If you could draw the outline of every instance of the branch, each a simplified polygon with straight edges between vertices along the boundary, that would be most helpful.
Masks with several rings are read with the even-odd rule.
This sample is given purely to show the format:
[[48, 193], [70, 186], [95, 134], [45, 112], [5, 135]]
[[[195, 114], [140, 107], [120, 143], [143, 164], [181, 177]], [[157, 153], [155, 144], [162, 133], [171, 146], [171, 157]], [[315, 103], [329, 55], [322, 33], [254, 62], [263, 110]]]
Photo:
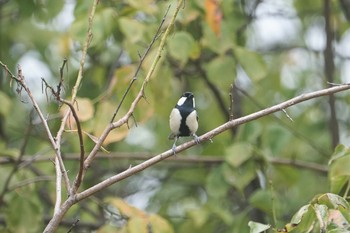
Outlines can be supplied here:
[[[331, 0], [324, 0], [324, 12], [325, 24], [326, 46], [323, 54], [324, 56], [324, 70], [327, 83], [334, 83], [334, 70], [335, 72], [334, 55], [333, 50], [334, 34], [331, 22]], [[332, 142], [332, 146], [333, 150], [338, 144], [339, 142], [339, 128], [337, 119], [335, 97], [331, 94], [328, 99], [330, 111], [329, 128], [331, 136]]]
[[[84, 158], [85, 154], [83, 138], [83, 135], [79, 119], [75, 109], [74, 108], [73, 104], [68, 101], [61, 98], [60, 96], [60, 92], [62, 84], [63, 79], [62, 78], [62, 73], [61, 75], [61, 80], [59, 83], [57, 87], [57, 91], [55, 91], [43, 78], [42, 80], [46, 87], [46, 89], [50, 89], [53, 96], [54, 95], [56, 99], [56, 100], [67, 105], [69, 107], [72, 114], [74, 118], [76, 123], [80, 146], [80, 165], [78, 174], [73, 184], [73, 189], [69, 190], [69, 194], [71, 195], [75, 194], [80, 185], [82, 180], [83, 168]], [[66, 60], [65, 60], [61, 69], [63, 69], [64, 63], [65, 65]]]
[[20, 152], [19, 157], [15, 160], [14, 165], [11, 171], [5, 181], [3, 187], [2, 191], [0, 194], [0, 207], [4, 202], [4, 197], [7, 191], [11, 191], [10, 190], [9, 186], [12, 179], [16, 172], [19, 170], [21, 162], [25, 153], [25, 150], [28, 144], [28, 143], [33, 126], [32, 124], [32, 120], [31, 118], [28, 126], [24, 135], [24, 141], [21, 148]]
[[82, 57], [81, 57], [79, 70], [78, 74], [77, 79], [73, 88], [72, 93], [72, 99], [71, 97], [72, 102], [74, 102], [76, 98], [79, 86], [81, 85], [81, 83], [83, 76], [83, 72], [88, 48], [92, 39], [92, 31], [93, 21], [97, 5], [99, 1], [100, 0], [94, 0], [93, 3], [91, 11], [89, 15], [88, 26], [85, 42], [82, 53]]
[[[82, 178], [84, 177], [84, 173], [88, 168], [96, 155], [102, 144], [110, 132], [112, 130], [126, 123], [131, 116], [138, 103], [144, 96], [144, 92], [145, 88], [157, 65], [161, 57], [162, 51], [165, 45], [166, 38], [167, 38], [173, 25], [174, 25], [177, 15], [183, 4], [183, 0], [179, 0], [173, 16], [166, 30], [163, 35], [154, 60], [144, 81], [138, 94], [135, 99], [132, 103], [130, 107], [128, 112], [122, 118], [116, 122], [109, 124], [104, 131], [98, 141], [95, 145], [93, 149], [85, 160], [84, 163], [84, 168]], [[62, 205], [60, 209], [56, 212], [55, 212], [53, 217], [48, 224], [44, 230], [44, 232], [54, 232], [57, 228], [63, 217], [70, 208], [73, 205], [79, 201], [77, 195], [69, 196], [68, 198]], [[61, 124], [61, 127], [58, 133], [58, 136], [61, 137], [67, 117], [67, 113]], [[90, 15], [89, 25], [91, 26], [92, 22], [92, 17], [98, 0], [95, 0], [94, 3], [93, 9]], [[75, 95], [74, 94], [74, 88], [72, 100], [74, 100]], [[92, 37], [87, 36], [87, 39]], [[88, 44], [87, 42], [86, 47], [87, 49]], [[84, 54], [82, 60], [83, 62]], [[90, 28], [88, 31], [90, 32]], [[79, 81], [79, 77], [77, 81]]]
[[75, 110], [73, 105], [69, 102], [65, 100], [61, 99], [60, 101], [69, 106], [75, 120], [77, 127], [78, 134], [80, 145], [80, 152], [79, 167], [79, 171], [75, 179], [73, 184], [73, 188], [71, 191], [72, 194], [75, 194], [79, 187], [80, 187], [82, 179], [84, 162], [85, 151], [84, 148], [83, 135], [79, 119], [77, 114]]
[[281, 158], [269, 158], [269, 162], [276, 165], [285, 165], [303, 169], [306, 169], [316, 171], [326, 175], [328, 172], [328, 168], [326, 165], [322, 165], [315, 163], [307, 162], [298, 160]]
[[[97, 4], [98, 4], [99, 0], [94, 0], [91, 11], [89, 17], [88, 29], [85, 42], [82, 53], [82, 57], [81, 57], [79, 70], [78, 74], [77, 79], [73, 88], [71, 102], [74, 103], [76, 99], [77, 92], [82, 80], [83, 76], [83, 71], [88, 48], [90, 44], [92, 37], [92, 26]], [[72, 190], [70, 187], [69, 181], [67, 178], [66, 170], [60, 170], [56, 165], [56, 198], [54, 215], [60, 212], [61, 202], [61, 197], [60, 184], [61, 186], [60, 178], [63, 173], [63, 177], [64, 175], [66, 186], [68, 182], [68, 192], [71, 192]], [[55, 158], [55, 164], [62, 159], [61, 154], [61, 145], [62, 135], [64, 131], [67, 120], [71, 111], [70, 107], [62, 119], [60, 127], [56, 135], [57, 149], [56, 151], [58, 154], [57, 158]], [[64, 62], [60, 70], [61, 80], [60, 78], [60, 83], [63, 82], [63, 68], [65, 64]], [[50, 232], [50, 228], [46, 228]], [[78, 174], [79, 178], [81, 176]], [[74, 181], [74, 186], [76, 183]], [[80, 174], [80, 169], [79, 172]]]
[[170, 8], [170, 5], [169, 5], [157, 30], [153, 38], [142, 57], [140, 55], [140, 60], [138, 66], [132, 79], [129, 84], [129, 85], [126, 90], [122, 97], [122, 98], [118, 106], [115, 111], [111, 120], [110, 123], [113, 123], [118, 112], [119, 112], [120, 108], [123, 103], [133, 84], [137, 79], [138, 74], [145, 59], [152, 47], [155, 42], [158, 38], [160, 34], [160, 31], [165, 21], [165, 20]]
[[[321, 147], [311, 139], [307, 137], [300, 132], [294, 127], [287, 124], [277, 116], [273, 116], [276, 122], [287, 129], [296, 137], [301, 139], [314, 149], [314, 150], [325, 157], [329, 157], [329, 154], [326, 149]], [[235, 89], [237, 90], [247, 98], [256, 106], [260, 109], [264, 109], [265, 108], [259, 101], [255, 99], [248, 93], [243, 89], [242, 89], [236, 85], [235, 84]]]
[[[350, 84], [343, 84], [338, 86], [309, 93], [298, 96], [284, 102], [251, 114], [234, 120], [229, 121], [210, 131], [199, 137], [200, 141], [203, 142], [209, 140], [218, 135], [236, 126], [247, 123], [260, 118], [282, 110], [302, 102], [315, 98], [323, 96], [327, 96], [332, 94], [350, 89]], [[173, 155], [173, 151], [171, 149], [151, 158], [144, 162], [138, 165], [133, 167], [129, 167], [128, 169], [101, 182], [82, 192], [77, 194], [75, 200], [79, 201], [86, 198], [107, 187], [115, 183], [139, 172]], [[196, 145], [195, 141], [193, 140], [176, 147], [175, 152], [178, 153]]]
[[145, 88], [149, 81], [149, 80], [153, 73], [162, 55], [162, 52], [165, 45], [165, 42], [175, 22], [177, 14], [183, 5], [183, 0], [179, 1], [174, 13], [161, 39], [157, 52], [149, 70], [141, 87], [139, 92], [134, 100], [131, 105], [127, 113], [121, 118], [117, 121], [109, 124], [103, 132], [98, 141], [88, 156], [85, 160], [84, 165], [84, 170], [87, 170], [105, 140], [110, 132], [110, 131], [123, 125], [127, 123], [129, 118], [131, 117], [138, 103], [144, 96], [144, 92]]
[[[188, 165], [192, 167], [195, 166], [215, 166], [225, 162], [225, 160], [222, 155], [208, 155], [204, 156], [200, 155], [192, 155], [188, 157], [170, 157], [162, 162], [171, 163], [173, 166], [177, 164], [180, 166], [184, 166]], [[328, 166], [300, 160], [285, 158], [268, 158], [266, 162], [276, 165], [285, 165], [298, 168], [311, 170], [319, 172], [326, 174], [328, 171]], [[152, 158], [150, 153], [138, 152], [128, 153], [130, 152], [113, 152], [111, 153], [98, 153], [95, 159], [102, 160], [106, 160], [110, 161], [113, 160], [144, 161]], [[24, 155], [20, 162], [23, 163], [34, 162], [36, 163], [45, 163], [50, 162], [50, 156], [43, 156], [38, 158], [33, 161], [32, 155]], [[69, 153], [64, 155], [65, 161], [73, 161], [80, 160], [79, 154], [75, 153]], [[5, 157], [0, 159], [0, 164], [11, 164], [16, 162], [10, 157]]]
[[8, 69], [7, 65], [6, 65], [0, 61], [0, 64], [10, 76], [10, 80], [15, 80], [18, 86], [19, 84], [20, 88], [19, 90], [18, 88], [19, 95], [23, 87], [29, 98], [32, 103], [35, 110], [39, 116], [40, 119], [43, 125], [50, 142], [55, 152], [56, 158], [60, 167], [61, 171], [63, 171], [63, 176], [65, 181], [65, 185], [67, 190], [70, 190], [70, 184], [69, 179], [65, 171], [65, 167], [62, 159], [58, 145], [56, 141], [52, 135], [50, 130], [46, 119], [40, 109], [40, 108], [32, 94], [26, 83], [20, 67], [18, 67], [18, 73], [17, 77]]

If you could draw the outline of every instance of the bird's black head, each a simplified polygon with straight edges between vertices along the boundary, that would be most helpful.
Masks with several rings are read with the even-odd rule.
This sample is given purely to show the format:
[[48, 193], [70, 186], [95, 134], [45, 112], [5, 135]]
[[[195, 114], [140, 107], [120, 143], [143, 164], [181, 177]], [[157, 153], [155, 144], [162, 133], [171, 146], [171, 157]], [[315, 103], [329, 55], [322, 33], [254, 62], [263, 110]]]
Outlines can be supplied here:
[[193, 93], [189, 92], [184, 92], [186, 93], [183, 93], [177, 104], [178, 107], [182, 106], [188, 108], [195, 108], [195, 102]]
[[191, 98], [195, 97], [194, 96], [192, 92], [186, 92], [182, 94], [182, 97]]

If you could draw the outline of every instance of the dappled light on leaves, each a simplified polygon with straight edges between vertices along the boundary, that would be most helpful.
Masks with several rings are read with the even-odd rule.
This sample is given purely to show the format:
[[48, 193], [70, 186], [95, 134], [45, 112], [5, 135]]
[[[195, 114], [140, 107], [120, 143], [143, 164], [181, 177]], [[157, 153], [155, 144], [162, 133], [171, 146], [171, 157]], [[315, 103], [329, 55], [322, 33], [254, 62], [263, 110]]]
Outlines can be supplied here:
[[[197, 232], [205, 233], [292, 232], [349, 232], [350, 155], [349, 150], [349, 83], [349, 58], [347, 46], [349, 39], [348, 6], [342, 1], [266, 1], [204, 0], [182, 1], [128, 0], [122, 1], [71, 1], [0, 1], [0, 231], [21, 232], [132, 232], [178, 233]], [[176, 157], [171, 150], [169, 114], [183, 92], [192, 92], [196, 97], [196, 110], [199, 116], [199, 145], [190, 137], [178, 140]], [[19, 208], [24, 215], [18, 215]]]

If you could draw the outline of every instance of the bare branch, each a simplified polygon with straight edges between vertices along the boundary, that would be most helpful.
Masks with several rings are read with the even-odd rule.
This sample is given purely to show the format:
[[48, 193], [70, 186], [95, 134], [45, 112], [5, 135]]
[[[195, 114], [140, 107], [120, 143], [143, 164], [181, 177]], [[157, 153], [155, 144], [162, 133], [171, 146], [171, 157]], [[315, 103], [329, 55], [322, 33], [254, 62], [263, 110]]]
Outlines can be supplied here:
[[79, 70], [78, 74], [77, 79], [73, 88], [72, 93], [72, 97], [71, 99], [74, 103], [77, 95], [78, 89], [81, 84], [83, 76], [83, 72], [88, 48], [92, 39], [92, 31], [93, 21], [97, 5], [99, 1], [100, 0], [94, 0], [91, 11], [89, 15], [88, 26], [88, 30], [86, 36], [85, 42], [82, 53], [82, 57], [81, 57]]
[[75, 110], [73, 105], [69, 102], [65, 100], [61, 99], [60, 101], [69, 106], [69, 108], [70, 108], [76, 123], [77, 127], [78, 134], [80, 145], [80, 156], [79, 167], [79, 171], [74, 181], [73, 188], [72, 192], [71, 193], [75, 194], [77, 190], [80, 186], [82, 179], [84, 162], [85, 152], [84, 148], [83, 135], [79, 119], [77, 114]]
[[269, 162], [275, 165], [283, 165], [290, 166], [298, 168], [306, 169], [316, 171], [321, 173], [325, 175], [327, 175], [328, 171], [328, 166], [326, 165], [322, 165], [315, 163], [307, 162], [298, 160], [281, 158], [271, 158], [270, 157]]
[[122, 98], [117, 108], [116, 109], [110, 122], [111, 124], [115, 119], [115, 118], [121, 107], [121, 106], [123, 103], [133, 84], [137, 79], [138, 74], [145, 59], [155, 42], [159, 36], [161, 31], [161, 29], [165, 21], [165, 20], [170, 8], [170, 5], [169, 5], [157, 30], [153, 38], [147, 48], [144, 54], [141, 56], [140, 52], [138, 50], [138, 55], [140, 59], [138, 66], [132, 79], [129, 84], [129, 85], [126, 90], [122, 97]]
[[[332, 4], [331, 0], [324, 0], [324, 7], [323, 12], [324, 16], [325, 28], [324, 27], [326, 38], [326, 45], [323, 53], [324, 57], [324, 71], [326, 82], [333, 83], [334, 81], [335, 66], [334, 59], [334, 51], [333, 53], [334, 47], [333, 45], [334, 41], [334, 30], [332, 26], [331, 20], [332, 16]], [[329, 129], [331, 137], [333, 150], [339, 143], [339, 127], [337, 119], [335, 98], [333, 95], [329, 95], [329, 99], [328, 102], [330, 110]]]
[[30, 117], [30, 121], [26, 131], [24, 135], [24, 141], [21, 148], [19, 156], [15, 161], [14, 165], [11, 171], [6, 179], [4, 183], [3, 188], [0, 194], [0, 207], [4, 202], [4, 197], [8, 190], [9, 192], [10, 190], [9, 186], [12, 179], [12, 178], [19, 169], [20, 167], [21, 162], [25, 153], [25, 150], [28, 144], [29, 139], [32, 128], [33, 128], [31, 116]]
[[[225, 158], [221, 155], [201, 156], [203, 155], [192, 155], [189, 157], [170, 157], [162, 162], [164, 162], [173, 164], [175, 166], [184, 166], [188, 165], [192, 167], [195, 166], [215, 166], [225, 162]], [[322, 173], [326, 175], [328, 171], [328, 166], [310, 162], [300, 160], [285, 158], [269, 158], [266, 162], [276, 165], [283, 165], [315, 171]], [[144, 161], [153, 157], [150, 153], [138, 152], [131, 153], [125, 152], [115, 152], [113, 153], [98, 153], [95, 159], [98, 160], [123, 160], [140, 161]], [[34, 161], [31, 159], [32, 155], [26, 155], [22, 157], [21, 163], [33, 162], [40, 163], [45, 163], [49, 162], [50, 156], [43, 156], [38, 158]], [[74, 153], [65, 154], [65, 160], [74, 160], [72, 161], [80, 160], [80, 154]], [[7, 157], [0, 159], [0, 164], [7, 164], [16, 163], [10, 157], [6, 158]]]
[[182, 3], [183, 5], [183, 0], [179, 1], [177, 6], [168, 26], [167, 26], [166, 30], [163, 35], [161, 40], [154, 60], [146, 76], [144, 81], [138, 94], [132, 103], [127, 113], [121, 118], [117, 121], [109, 124], [105, 129], [93, 149], [90, 153], [85, 160], [84, 165], [84, 170], [88, 169], [96, 154], [97, 153], [110, 132], [112, 130], [119, 127], [128, 122], [128, 120], [132, 115], [138, 103], [144, 96], [144, 91], [147, 84], [154, 71], [156, 66], [161, 58], [162, 52], [165, 45], [165, 42], [169, 34], [171, 29], [175, 22], [177, 14], [181, 8]]
[[[83, 76], [83, 71], [88, 48], [90, 44], [92, 37], [92, 28], [93, 20], [98, 2], [100, 0], [94, 0], [90, 14], [89, 13], [88, 29], [85, 42], [82, 53], [78, 75], [74, 86], [72, 92], [71, 102], [74, 103], [76, 98], [77, 92], [82, 80]], [[62, 135], [64, 131], [67, 120], [71, 111], [71, 108], [69, 108], [63, 118], [59, 129], [56, 135], [57, 148], [56, 151], [59, 155], [55, 160], [57, 165], [57, 160], [62, 158], [61, 155], [61, 145]], [[59, 170], [56, 166], [57, 179], [56, 186], [56, 202], [55, 206], [61, 206], [59, 200], [60, 202], [60, 184], [59, 179], [60, 175]], [[55, 230], [50, 227], [51, 220], [48, 225], [45, 229], [45, 232], [52, 232]], [[63, 74], [64, 62], [60, 70], [60, 76], [61, 74], [60, 82], [63, 81]], [[65, 170], [61, 170], [65, 179], [65, 183], [67, 183], [67, 176]], [[54, 217], [61, 212], [61, 208], [57, 210], [55, 207]], [[72, 190], [68, 181], [69, 188], [68, 191], [71, 192]], [[60, 219], [55, 219], [59, 224]]]
[[[229, 121], [210, 131], [199, 137], [200, 141], [203, 142], [209, 140], [217, 135], [234, 127], [260, 118], [276, 112], [280, 111], [289, 107], [308, 100], [319, 97], [323, 96], [327, 96], [332, 94], [350, 89], [350, 84], [344, 84], [338, 86], [309, 93], [298, 96], [284, 102], [251, 114], [234, 120]], [[76, 202], [86, 198], [103, 189], [115, 183], [139, 172], [173, 155], [173, 150], [169, 150], [164, 152], [151, 158], [140, 164], [130, 168], [101, 182], [86, 190], [76, 195]], [[191, 147], [197, 144], [194, 140], [180, 145], [174, 150], [178, 153]]]
[[67, 105], [69, 107], [72, 114], [75, 120], [77, 126], [77, 130], [80, 144], [80, 166], [79, 171], [74, 182], [72, 190], [68, 190], [70, 195], [75, 194], [80, 185], [82, 180], [83, 168], [85, 152], [84, 148], [83, 135], [80, 122], [78, 116], [74, 107], [69, 101], [65, 100], [60, 97], [60, 92], [61, 80], [59, 85], [58, 84], [57, 93], [43, 78], [42, 80], [46, 86], [46, 88], [51, 90], [53, 96], [54, 95], [56, 99], [56, 100]]
[[[287, 124], [275, 115], [271, 115], [274, 117], [275, 121], [279, 123], [281, 125], [286, 128], [296, 137], [301, 139], [311, 146], [317, 152], [325, 157], [327, 157], [330, 155], [326, 152], [327, 150], [321, 147], [311, 139], [307, 137], [300, 132], [294, 127], [291, 126]], [[235, 89], [237, 90], [250, 100], [250, 101], [260, 109], [262, 109], [267, 108], [264, 106], [255, 99], [248, 93], [243, 89], [235, 85]], [[340, 84], [338, 85], [342, 85], [344, 84]]]
[[43, 125], [50, 142], [55, 152], [56, 157], [58, 161], [57, 161], [63, 173], [63, 175], [65, 179], [65, 185], [68, 191], [69, 189], [70, 191], [70, 184], [69, 179], [65, 171], [65, 167], [57, 144], [55, 139], [52, 135], [46, 119], [43, 114], [40, 108], [31, 92], [31, 91], [28, 87], [22, 74], [22, 70], [18, 66], [18, 77], [14, 76], [10, 71], [6, 65], [0, 61], [0, 64], [6, 71], [11, 76], [11, 80], [15, 80], [17, 84], [21, 89], [18, 90], [21, 91], [22, 87], [27, 93], [29, 98], [32, 103], [35, 110], [39, 116]]
[[[172, 27], [175, 23], [176, 17], [183, 3], [183, 0], [179, 0], [178, 4], [167, 28], [163, 35], [155, 57], [147, 75], [138, 94], [131, 105], [128, 112], [121, 119], [116, 122], [109, 124], [104, 131], [93, 149], [85, 160], [84, 163], [84, 168], [82, 178], [83, 180], [84, 173], [90, 165], [99, 149], [106, 138], [110, 132], [112, 130], [126, 123], [131, 116], [138, 103], [143, 97], [145, 88], [159, 61], [164, 47], [166, 39], [168, 36]], [[57, 228], [63, 217], [68, 210], [73, 205], [78, 202], [77, 195], [69, 196], [68, 198], [62, 205], [58, 212], [54, 213], [53, 217], [45, 228], [44, 232], [54, 232]], [[60, 140], [63, 131], [65, 123], [67, 119], [67, 113], [61, 124], [61, 127], [57, 135], [60, 137], [58, 140]], [[94, 3], [93, 9], [90, 15], [89, 25], [91, 26], [92, 22], [92, 17], [98, 0], [95, 0]], [[73, 95], [72, 99], [74, 100], [76, 95], [75, 87], [73, 90]], [[85, 58], [84, 51], [81, 64], [81, 66]], [[87, 36], [87, 40], [92, 37]], [[87, 42], [86, 47], [89, 46]], [[81, 83], [79, 82], [79, 76], [77, 82]]]

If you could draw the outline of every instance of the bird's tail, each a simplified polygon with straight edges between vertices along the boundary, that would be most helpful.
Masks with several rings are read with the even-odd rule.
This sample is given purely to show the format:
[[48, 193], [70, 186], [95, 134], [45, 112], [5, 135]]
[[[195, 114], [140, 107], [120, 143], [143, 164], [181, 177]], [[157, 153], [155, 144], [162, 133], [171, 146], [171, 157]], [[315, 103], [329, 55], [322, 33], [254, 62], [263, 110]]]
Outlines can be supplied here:
[[176, 136], [174, 133], [171, 133], [168, 137], [169, 140], [174, 140]]

